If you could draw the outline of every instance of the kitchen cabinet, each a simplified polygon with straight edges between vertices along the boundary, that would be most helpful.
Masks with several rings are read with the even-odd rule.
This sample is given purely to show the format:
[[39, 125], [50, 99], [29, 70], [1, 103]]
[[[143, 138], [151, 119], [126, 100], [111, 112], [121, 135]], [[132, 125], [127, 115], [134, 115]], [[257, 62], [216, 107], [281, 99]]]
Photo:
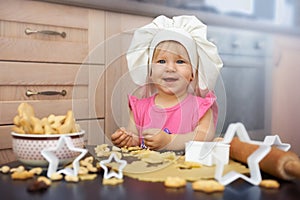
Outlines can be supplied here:
[[153, 18], [134, 15], [110, 12], [106, 12], [106, 71], [105, 69], [106, 78], [105, 111], [105, 120], [109, 122], [105, 124], [106, 143], [110, 143], [110, 136], [118, 127], [127, 126], [128, 120], [128, 105], [127, 94], [131, 92], [136, 87], [130, 78], [127, 67], [126, 57], [126, 52], [129, 46], [135, 29], [152, 22]]
[[276, 134], [280, 136], [281, 140], [291, 144], [291, 149], [300, 155], [300, 148], [299, 144], [300, 138], [300, 125], [299, 121], [300, 117], [300, 108], [299, 104], [300, 96], [300, 91], [299, 87], [300, 83], [300, 65], [299, 67], [300, 59], [300, 37], [295, 37], [288, 35], [275, 35], [274, 59], [275, 65], [274, 69], [273, 78], [273, 88], [272, 92], [273, 96], [272, 111], [272, 134]]
[[[1, 1], [1, 42], [0, 59], [3, 60], [26, 61], [39, 62], [52, 62], [75, 63], [81, 63], [88, 53], [88, 10], [73, 7], [69, 7], [32, 1], [24, 1], [14, 0], [9, 2]], [[64, 32], [65, 36], [62, 35]]]
[[[0, 1], [0, 120], [0, 163], [8, 162], [15, 159], [11, 151], [12, 145], [10, 133], [13, 118], [17, 113], [17, 107], [22, 101], [32, 104], [38, 117], [44, 117], [52, 113], [56, 115], [66, 114], [67, 110], [73, 109], [76, 120], [86, 132], [85, 139], [87, 144], [96, 144], [103, 143], [104, 139], [103, 131], [105, 122], [104, 107], [104, 91], [105, 77], [100, 75], [104, 73], [105, 58], [103, 45], [97, 48], [98, 43], [103, 43], [105, 36], [105, 15], [104, 11], [33, 1], [25, 1], [14, 0], [10, 1]], [[59, 92], [66, 91], [65, 95], [61, 94], [48, 96], [42, 95], [25, 95], [29, 90], [34, 92], [51, 91]]]

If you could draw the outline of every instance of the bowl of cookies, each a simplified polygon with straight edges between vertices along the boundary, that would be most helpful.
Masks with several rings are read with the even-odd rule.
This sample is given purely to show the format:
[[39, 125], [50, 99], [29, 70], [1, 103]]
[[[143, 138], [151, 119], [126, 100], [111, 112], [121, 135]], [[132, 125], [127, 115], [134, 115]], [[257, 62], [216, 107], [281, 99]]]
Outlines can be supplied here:
[[12, 145], [13, 151], [19, 161], [27, 167], [41, 167], [45, 168], [48, 166], [48, 162], [41, 153], [44, 149], [53, 148], [57, 150], [53, 152], [59, 160], [59, 166], [62, 167], [67, 164], [72, 162], [80, 153], [79, 152], [71, 151], [66, 144], [56, 149], [59, 139], [63, 136], [68, 136], [73, 144], [74, 148], [84, 148], [84, 130], [81, 130], [79, 125], [75, 121], [73, 112], [70, 110], [64, 115], [58, 115], [50, 114], [49, 116], [41, 118], [42, 119], [36, 117], [32, 106], [27, 103], [21, 103], [18, 108], [18, 115], [15, 116], [13, 120], [14, 124], [11, 134], [12, 138]]

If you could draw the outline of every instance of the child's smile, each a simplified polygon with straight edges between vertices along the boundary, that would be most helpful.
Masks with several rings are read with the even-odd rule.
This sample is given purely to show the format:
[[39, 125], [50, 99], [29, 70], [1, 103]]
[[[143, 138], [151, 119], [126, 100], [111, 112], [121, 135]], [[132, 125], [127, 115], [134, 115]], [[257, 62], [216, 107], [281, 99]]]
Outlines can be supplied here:
[[161, 78], [166, 82], [174, 82], [178, 81], [178, 78], [170, 77], [164, 77], [166, 78]]

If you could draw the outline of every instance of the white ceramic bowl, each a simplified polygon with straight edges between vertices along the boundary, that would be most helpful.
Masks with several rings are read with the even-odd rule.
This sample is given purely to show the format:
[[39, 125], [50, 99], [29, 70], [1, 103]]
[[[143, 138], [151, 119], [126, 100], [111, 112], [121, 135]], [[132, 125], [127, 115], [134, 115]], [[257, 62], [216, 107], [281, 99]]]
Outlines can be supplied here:
[[[53, 147], [57, 147], [58, 139], [59, 141], [60, 136], [64, 135], [66, 136], [70, 136], [73, 143], [74, 147], [80, 148], [84, 148], [84, 136], [83, 138], [85, 132], [83, 130], [77, 133], [63, 134], [53, 134], [49, 135], [37, 134], [21, 134], [13, 132], [11, 133], [12, 137], [12, 141], [13, 151], [19, 161], [28, 167], [39, 167], [48, 168], [48, 161], [42, 156], [41, 151], [45, 148]], [[65, 143], [62, 147], [55, 152], [56, 156], [60, 159], [59, 166], [60, 167], [73, 161], [81, 152], [70, 151]]]

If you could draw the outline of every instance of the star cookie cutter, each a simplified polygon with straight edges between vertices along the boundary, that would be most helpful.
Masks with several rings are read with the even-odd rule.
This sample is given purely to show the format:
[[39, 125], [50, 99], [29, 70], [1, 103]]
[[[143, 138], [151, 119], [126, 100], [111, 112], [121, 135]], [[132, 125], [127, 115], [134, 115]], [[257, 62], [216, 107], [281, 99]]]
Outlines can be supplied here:
[[[80, 168], [79, 161], [85, 156], [88, 151], [85, 149], [75, 147], [72, 141], [70, 136], [61, 135], [57, 143], [56, 147], [44, 148], [41, 152], [42, 156], [49, 162], [47, 173], [47, 177], [50, 178], [53, 173], [57, 173], [61, 174], [62, 173], [66, 175], [77, 176]], [[75, 158], [72, 163], [73, 169], [69, 168], [64, 169], [57, 171], [59, 163], [59, 159], [55, 154], [54, 152], [57, 151], [62, 148], [65, 143], [70, 151], [80, 152], [80, 155]]]
[[239, 178], [241, 178], [250, 183], [254, 185], [258, 185], [262, 179], [260, 170], [259, 166], [259, 162], [269, 153], [273, 145], [280, 149], [286, 151], [290, 148], [290, 144], [282, 143], [278, 135], [270, 136], [266, 136], [263, 142], [259, 141], [251, 140], [246, 130], [246, 129], [241, 122], [230, 124], [225, 134], [224, 139], [222, 142], [223, 143], [229, 144], [232, 140], [236, 133], [241, 141], [253, 144], [259, 145], [259, 148], [255, 151], [247, 158], [247, 162], [250, 172], [250, 178], [242, 174], [232, 171], [222, 176], [224, 168], [224, 162], [222, 162], [222, 158], [215, 154], [213, 156], [215, 157], [216, 163], [215, 179], [223, 185], [227, 185], [232, 182]]
[[[108, 159], [100, 161], [100, 165], [104, 170], [104, 179], [109, 179], [113, 177], [120, 179], [124, 178], [123, 177], [123, 170], [127, 164], [127, 162], [128, 161], [119, 159], [115, 153], [111, 153]], [[110, 172], [105, 164], [111, 163], [111, 162], [113, 158], [117, 163], [121, 163], [120, 164], [118, 168], [118, 173], [112, 170]]]

